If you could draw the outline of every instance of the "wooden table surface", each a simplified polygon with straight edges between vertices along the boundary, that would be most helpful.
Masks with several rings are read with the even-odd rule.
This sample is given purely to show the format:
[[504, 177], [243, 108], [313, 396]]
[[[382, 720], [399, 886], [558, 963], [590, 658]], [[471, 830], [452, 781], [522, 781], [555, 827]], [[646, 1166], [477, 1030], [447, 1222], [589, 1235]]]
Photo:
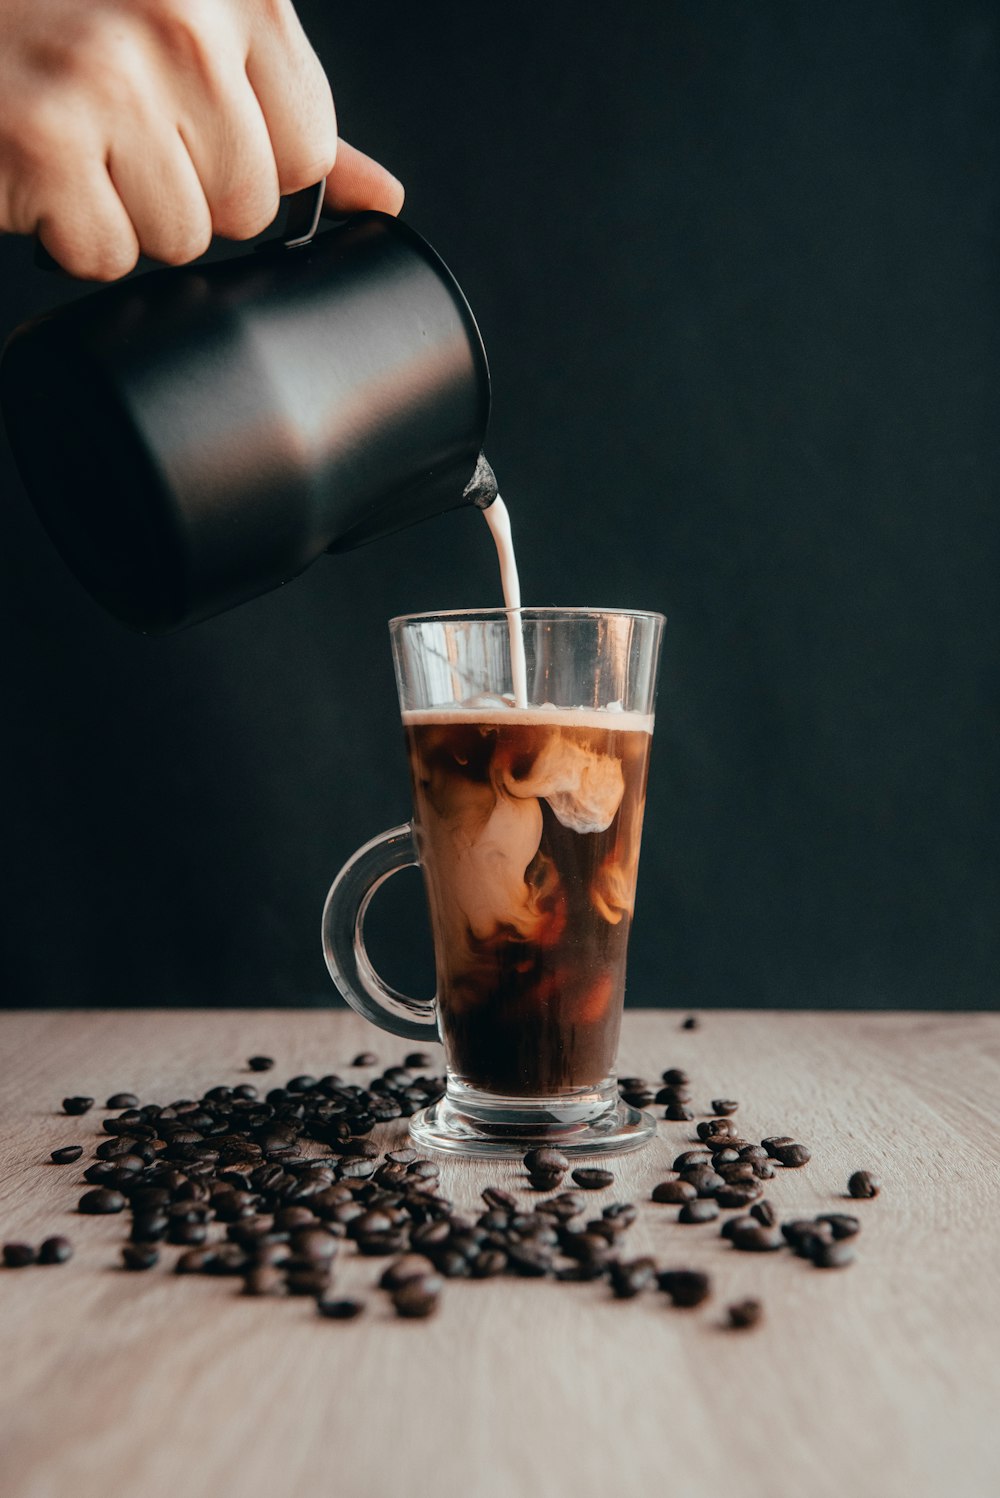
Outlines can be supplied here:
[[[4, 1498], [298, 1498], [317, 1494], [351, 1498], [569, 1498], [669, 1494], [671, 1498], [844, 1495], [859, 1498], [995, 1498], [1000, 1491], [1000, 1196], [997, 1185], [1000, 1018], [983, 1014], [709, 1013], [689, 1032], [674, 1013], [627, 1012], [619, 1071], [654, 1078], [671, 1064], [689, 1070], [700, 1110], [715, 1096], [736, 1097], [745, 1138], [788, 1132], [813, 1149], [808, 1167], [780, 1172], [766, 1189], [784, 1217], [847, 1209], [864, 1219], [854, 1266], [823, 1272], [789, 1254], [737, 1254], [718, 1234], [718, 1223], [684, 1227], [648, 1193], [695, 1131], [693, 1124], [661, 1122], [653, 1145], [613, 1162], [616, 1184], [592, 1199], [643, 1203], [628, 1249], [712, 1274], [713, 1297], [698, 1310], [675, 1310], [660, 1292], [616, 1302], [605, 1285], [514, 1279], [446, 1282], [441, 1312], [429, 1322], [400, 1322], [373, 1283], [386, 1261], [341, 1256], [337, 1293], [364, 1292], [369, 1310], [352, 1324], [322, 1320], [308, 1299], [247, 1299], [233, 1280], [169, 1273], [179, 1249], [165, 1249], [159, 1268], [136, 1275], [118, 1267], [126, 1219], [73, 1213], [108, 1093], [127, 1089], [158, 1103], [248, 1078], [244, 1058], [261, 1051], [278, 1059], [268, 1081], [344, 1068], [359, 1049], [374, 1048], [384, 1066], [411, 1048], [341, 1011], [16, 1012], [1, 1017], [0, 1240], [33, 1240], [64, 1232], [77, 1246], [68, 1265], [0, 1271], [0, 1492]], [[444, 1161], [442, 1190], [470, 1211], [489, 1182], [521, 1190], [518, 1165]], [[749, 1333], [725, 1327], [726, 1303], [751, 1294], [765, 1301], [766, 1321]], [[854, 1168], [877, 1170], [885, 1184], [878, 1199], [844, 1205], [845, 1180]], [[89, 1147], [79, 1167], [48, 1164], [51, 1149], [75, 1141]], [[62, 1097], [90, 1093], [99, 1105], [81, 1119], [61, 1113]], [[384, 1125], [375, 1138], [399, 1143], [406, 1125]]]

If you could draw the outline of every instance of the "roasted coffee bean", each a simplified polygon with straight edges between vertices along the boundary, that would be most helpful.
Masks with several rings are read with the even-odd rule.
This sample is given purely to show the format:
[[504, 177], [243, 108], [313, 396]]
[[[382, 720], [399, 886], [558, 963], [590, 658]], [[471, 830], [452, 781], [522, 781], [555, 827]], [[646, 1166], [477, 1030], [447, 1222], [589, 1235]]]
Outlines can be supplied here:
[[588, 1232], [576, 1232], [566, 1229], [560, 1236], [560, 1247], [563, 1254], [567, 1257], [579, 1260], [595, 1260], [604, 1263], [608, 1260], [610, 1246], [606, 1238], [600, 1235]]
[[129, 1242], [124, 1245], [121, 1252], [123, 1266], [126, 1270], [137, 1271], [144, 1271], [152, 1268], [159, 1262], [159, 1251], [154, 1245], [146, 1243], [135, 1243]]
[[680, 1069], [675, 1068], [671, 1068], [666, 1070], [661, 1074], [662, 1080], [666, 1085], [683, 1087], [688, 1085], [690, 1080], [687, 1073]]
[[286, 1280], [288, 1294], [318, 1298], [325, 1296], [330, 1284], [331, 1277], [328, 1267], [313, 1266], [306, 1268], [288, 1268]]
[[586, 1225], [586, 1231], [597, 1235], [605, 1239], [609, 1245], [613, 1245], [618, 1237], [625, 1229], [619, 1227], [612, 1221], [602, 1218], [589, 1220]]
[[187, 1250], [178, 1257], [174, 1267], [174, 1272], [180, 1274], [208, 1272], [215, 1258], [215, 1249], [206, 1247]]
[[754, 1175], [757, 1179], [764, 1180], [769, 1180], [775, 1178], [775, 1169], [768, 1159], [763, 1160], [755, 1160], [751, 1162]]
[[736, 1100], [728, 1099], [716, 1099], [711, 1102], [712, 1112], [717, 1115], [727, 1116], [736, 1112], [739, 1105]]
[[659, 1287], [668, 1295], [674, 1306], [681, 1308], [692, 1308], [704, 1302], [711, 1294], [711, 1283], [708, 1275], [701, 1271], [680, 1269], [663, 1271], [658, 1276]]
[[673, 1161], [672, 1169], [676, 1171], [683, 1171], [696, 1166], [712, 1164], [712, 1155], [703, 1148], [681, 1152]]
[[317, 1302], [317, 1310], [323, 1318], [341, 1321], [353, 1320], [360, 1316], [365, 1310], [365, 1304], [362, 1300], [350, 1299], [340, 1299], [330, 1300], [321, 1298]]
[[608, 1275], [613, 1295], [619, 1299], [633, 1298], [654, 1285], [657, 1280], [657, 1266], [653, 1258], [644, 1257], [629, 1261], [616, 1261], [609, 1266]]
[[418, 1051], [407, 1054], [403, 1063], [404, 1067], [409, 1070], [422, 1070], [430, 1067], [433, 1063], [433, 1059], [429, 1053]]
[[733, 1235], [732, 1240], [734, 1248], [746, 1252], [770, 1252], [783, 1248], [784, 1240], [782, 1234], [776, 1228], [754, 1223], [753, 1227], [741, 1227]]
[[311, 1091], [317, 1087], [318, 1083], [316, 1078], [307, 1074], [302, 1074], [294, 1077], [289, 1080], [286, 1085], [286, 1091], [298, 1093]]
[[288, 1231], [305, 1228], [316, 1225], [317, 1218], [310, 1208], [303, 1205], [292, 1205], [282, 1207], [273, 1216], [273, 1226], [280, 1231]]
[[508, 1245], [507, 1254], [509, 1267], [517, 1276], [539, 1278], [547, 1275], [552, 1270], [552, 1255], [549, 1249], [527, 1242]]
[[404, 1230], [391, 1229], [383, 1232], [370, 1233], [358, 1236], [356, 1242], [359, 1253], [368, 1257], [387, 1256], [402, 1253], [408, 1246], [408, 1235]]
[[719, 1235], [731, 1241], [737, 1232], [755, 1225], [756, 1219], [750, 1215], [740, 1215], [724, 1220]]
[[126, 1198], [120, 1191], [107, 1187], [98, 1187], [85, 1193], [78, 1202], [78, 1211], [85, 1214], [104, 1214], [117, 1213], [123, 1210], [126, 1205]]
[[683, 1030], [692, 1031], [700, 1028], [700, 1020], [695, 1016], [688, 1016], [683, 1020], [681, 1027]]
[[762, 1146], [766, 1151], [769, 1157], [776, 1158], [775, 1149], [797, 1143], [791, 1136], [772, 1136], [761, 1141]]
[[233, 1090], [233, 1097], [239, 1099], [246, 1101], [252, 1101], [257, 1099], [259, 1095], [258, 1089], [251, 1084], [247, 1083], [243, 1083], [236, 1086]]
[[696, 1132], [699, 1138], [706, 1141], [713, 1139], [723, 1139], [727, 1140], [735, 1138], [736, 1132], [735, 1125], [725, 1118], [712, 1118], [699, 1122], [696, 1127]]
[[[224, 1242], [207, 1249], [208, 1256], [205, 1267], [207, 1273], [219, 1276], [234, 1276], [244, 1273], [252, 1264], [251, 1256], [242, 1246], [231, 1242]], [[190, 1250], [189, 1252], [202, 1252], [206, 1250]]]
[[449, 1246], [429, 1248], [428, 1255], [432, 1261], [437, 1272], [446, 1278], [464, 1278], [470, 1275], [470, 1262], [464, 1253]]
[[654, 1102], [655, 1093], [650, 1089], [624, 1091], [620, 1093], [622, 1100], [630, 1106], [639, 1109], [643, 1108]]
[[822, 1224], [813, 1219], [794, 1219], [781, 1224], [781, 1234], [792, 1248], [803, 1257], [810, 1257], [816, 1243], [828, 1243], [833, 1241], [833, 1231], [829, 1224]]
[[503, 1210], [512, 1211], [516, 1210], [517, 1204], [516, 1198], [510, 1193], [498, 1187], [488, 1186], [481, 1191], [482, 1198], [488, 1207]]
[[757, 1178], [753, 1162], [738, 1160], [734, 1163], [717, 1163], [715, 1167], [724, 1180], [730, 1184], [743, 1181], [755, 1181]]
[[651, 1199], [656, 1202], [670, 1204], [680, 1204], [694, 1200], [697, 1195], [696, 1187], [690, 1182], [682, 1180], [668, 1180], [657, 1184], [652, 1190]]
[[407, 1174], [410, 1178], [421, 1181], [437, 1180], [440, 1175], [440, 1169], [436, 1162], [429, 1159], [419, 1158], [407, 1166]]
[[820, 1243], [815, 1246], [812, 1255], [812, 1261], [816, 1267], [824, 1269], [845, 1267], [854, 1262], [855, 1254], [853, 1246], [846, 1240], [836, 1240], [830, 1243]]
[[137, 1109], [141, 1100], [133, 1093], [123, 1092], [114, 1094], [107, 1099], [105, 1106], [110, 1109]]
[[143, 1242], [157, 1242], [166, 1237], [170, 1224], [170, 1220], [167, 1214], [160, 1210], [152, 1209], [134, 1213], [130, 1234], [130, 1241], [138, 1243]]
[[203, 1245], [206, 1241], [208, 1232], [206, 1224], [199, 1220], [186, 1220], [181, 1218], [171, 1221], [167, 1234], [169, 1242], [176, 1245], [194, 1247]]
[[324, 1228], [317, 1226], [298, 1229], [292, 1232], [290, 1240], [291, 1249], [295, 1256], [305, 1258], [315, 1262], [325, 1262], [331, 1260], [338, 1252], [338, 1239]]
[[435, 1313], [439, 1307], [442, 1282], [437, 1275], [429, 1274], [410, 1280], [392, 1292], [392, 1302], [397, 1314], [404, 1318], [425, 1318]]
[[410, 1252], [396, 1259], [385, 1270], [379, 1280], [379, 1286], [384, 1289], [391, 1290], [397, 1289], [409, 1280], [434, 1273], [434, 1266], [426, 1256]]
[[580, 1167], [572, 1171], [572, 1178], [578, 1187], [584, 1190], [600, 1190], [612, 1185], [614, 1181], [614, 1176], [612, 1172], [598, 1168]]
[[747, 1162], [742, 1162], [738, 1151], [730, 1146], [712, 1152], [712, 1162], [715, 1169], [720, 1170], [723, 1166], [744, 1165], [752, 1176], [752, 1166]]
[[762, 1195], [763, 1188], [758, 1181], [739, 1181], [723, 1185], [715, 1194], [715, 1198], [721, 1208], [727, 1209], [743, 1208], [755, 1201]]
[[704, 1143], [704, 1147], [711, 1152], [714, 1161], [723, 1152], [738, 1152], [748, 1142], [736, 1135], [717, 1134], [711, 1134]]
[[58, 1164], [66, 1164], [76, 1162], [83, 1154], [83, 1146], [77, 1145], [72, 1145], [55, 1149], [51, 1153], [51, 1160]]
[[243, 1294], [256, 1297], [285, 1295], [287, 1287], [284, 1276], [279, 1268], [272, 1264], [258, 1263], [247, 1269], [243, 1277]]
[[6, 1267], [11, 1268], [25, 1267], [35, 1263], [37, 1258], [37, 1252], [34, 1246], [21, 1242], [4, 1243], [3, 1250], [3, 1258]]
[[388, 1162], [399, 1165], [408, 1166], [414, 1163], [418, 1157], [416, 1151], [409, 1147], [403, 1147], [387, 1152], [385, 1157]]
[[354, 1067], [370, 1067], [378, 1064], [378, 1056], [373, 1052], [368, 1051], [359, 1053], [355, 1056], [351, 1064]]
[[697, 1166], [682, 1172], [682, 1179], [695, 1187], [696, 1192], [699, 1197], [710, 1197], [725, 1186], [724, 1178], [708, 1166]]
[[761, 1321], [763, 1314], [763, 1305], [758, 1299], [748, 1298], [728, 1305], [727, 1310], [730, 1326], [735, 1329], [748, 1329], [753, 1327]]
[[834, 1239], [839, 1240], [851, 1237], [860, 1232], [861, 1225], [858, 1218], [845, 1214], [833, 1213], [819, 1215], [815, 1222], [827, 1224], [832, 1232]]
[[765, 1161], [768, 1159], [767, 1151], [760, 1145], [748, 1144], [739, 1150], [740, 1159], [754, 1162]]
[[667, 1121], [673, 1121], [677, 1122], [686, 1121], [691, 1121], [694, 1117], [694, 1112], [687, 1106], [680, 1103], [669, 1103], [665, 1110], [664, 1117]]
[[774, 1227], [777, 1222], [777, 1212], [772, 1202], [766, 1198], [755, 1202], [750, 1208], [750, 1216], [766, 1227]]
[[488, 1248], [479, 1253], [470, 1263], [470, 1273], [472, 1277], [478, 1279], [489, 1278], [504, 1273], [508, 1266], [508, 1257], [506, 1251], [496, 1248]]
[[255, 1072], [262, 1072], [270, 1070], [274, 1067], [275, 1063], [274, 1058], [264, 1055], [257, 1055], [249, 1058], [247, 1063], [250, 1069]]
[[38, 1252], [38, 1263], [44, 1265], [60, 1264], [68, 1261], [73, 1255], [74, 1249], [69, 1239], [61, 1235], [56, 1235], [43, 1240]]
[[524, 1166], [531, 1173], [541, 1172], [545, 1173], [552, 1172], [565, 1173], [569, 1167], [570, 1161], [564, 1153], [556, 1149], [543, 1147], [529, 1150], [523, 1157]]
[[65, 1098], [62, 1104], [63, 1110], [66, 1114], [75, 1115], [83, 1114], [93, 1107], [94, 1101], [93, 1097], [74, 1096]]
[[419, 1225], [411, 1232], [411, 1241], [414, 1247], [423, 1249], [443, 1246], [449, 1238], [451, 1233], [451, 1228], [448, 1220], [433, 1220]]
[[654, 1094], [652, 1101], [656, 1104], [669, 1105], [685, 1105], [691, 1102], [690, 1094], [686, 1089], [664, 1086]]
[[797, 1168], [807, 1164], [811, 1157], [810, 1152], [804, 1145], [794, 1142], [788, 1145], [775, 1145], [772, 1155], [784, 1166], [788, 1168]]
[[711, 1197], [686, 1202], [680, 1209], [677, 1220], [681, 1223], [688, 1224], [693, 1224], [711, 1221], [717, 1218], [720, 1210], [717, 1201]]
[[851, 1197], [857, 1199], [870, 1199], [876, 1197], [881, 1191], [881, 1181], [877, 1176], [866, 1170], [861, 1170], [853, 1173], [848, 1182], [848, 1190]]
[[638, 1218], [638, 1207], [633, 1202], [615, 1202], [604, 1207], [602, 1213], [603, 1218], [614, 1223], [620, 1230], [632, 1225]]

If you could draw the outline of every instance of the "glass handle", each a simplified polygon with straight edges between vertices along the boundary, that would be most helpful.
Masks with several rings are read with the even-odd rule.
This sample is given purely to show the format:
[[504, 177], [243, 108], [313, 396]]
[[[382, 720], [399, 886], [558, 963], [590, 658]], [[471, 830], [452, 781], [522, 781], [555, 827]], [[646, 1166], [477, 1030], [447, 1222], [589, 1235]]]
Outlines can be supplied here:
[[369, 904], [378, 888], [396, 871], [419, 864], [411, 824], [405, 824], [382, 833], [360, 848], [340, 871], [330, 889], [324, 907], [322, 925], [324, 955], [332, 980], [348, 1004], [365, 1018], [393, 1034], [424, 1042], [438, 1040], [435, 1000], [416, 1000], [392, 988], [379, 977], [370, 960], [364, 942], [364, 922]]

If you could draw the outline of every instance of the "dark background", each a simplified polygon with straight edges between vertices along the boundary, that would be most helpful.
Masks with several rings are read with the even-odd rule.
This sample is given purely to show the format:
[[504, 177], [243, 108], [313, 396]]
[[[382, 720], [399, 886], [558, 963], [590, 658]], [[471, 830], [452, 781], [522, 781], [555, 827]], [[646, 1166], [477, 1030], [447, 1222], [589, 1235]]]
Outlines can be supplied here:
[[[669, 617], [630, 978], [630, 1002], [682, 1006], [993, 1007], [1000, 950], [997, 421], [1000, 15], [994, 0], [758, 3], [721, 0], [515, 3], [303, 4], [298, 8], [331, 77], [344, 135], [387, 163], [408, 186], [407, 217], [450, 262], [476, 311], [492, 362], [495, 404], [489, 451], [513, 515], [526, 602], [660, 607]], [[105, 618], [66, 573], [26, 504], [5, 443], [0, 450], [2, 993], [6, 1004], [332, 1004], [317, 938], [328, 880], [359, 843], [407, 815], [408, 794], [384, 621], [395, 612], [500, 602], [495, 560], [480, 516], [462, 511], [316, 567], [286, 589], [175, 638], [146, 641]], [[426, 992], [430, 980], [418, 875], [380, 896], [375, 936], [388, 977]], [[75, 291], [35, 270], [26, 242], [0, 240], [0, 333]]]

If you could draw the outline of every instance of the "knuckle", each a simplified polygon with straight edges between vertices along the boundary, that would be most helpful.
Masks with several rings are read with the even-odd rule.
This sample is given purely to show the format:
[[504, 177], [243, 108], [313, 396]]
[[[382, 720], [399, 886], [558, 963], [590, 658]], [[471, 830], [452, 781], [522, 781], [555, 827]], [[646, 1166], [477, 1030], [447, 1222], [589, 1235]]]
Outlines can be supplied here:
[[261, 193], [258, 184], [248, 184], [232, 189], [217, 198], [212, 205], [212, 221], [215, 231], [225, 237], [237, 240], [249, 239], [266, 229], [276, 216], [279, 208], [277, 189], [265, 198]]
[[214, 77], [216, 70], [216, 39], [213, 33], [210, 10], [202, 0], [162, 0], [147, 12], [148, 22], [160, 47], [187, 72], [193, 72], [204, 79]]

